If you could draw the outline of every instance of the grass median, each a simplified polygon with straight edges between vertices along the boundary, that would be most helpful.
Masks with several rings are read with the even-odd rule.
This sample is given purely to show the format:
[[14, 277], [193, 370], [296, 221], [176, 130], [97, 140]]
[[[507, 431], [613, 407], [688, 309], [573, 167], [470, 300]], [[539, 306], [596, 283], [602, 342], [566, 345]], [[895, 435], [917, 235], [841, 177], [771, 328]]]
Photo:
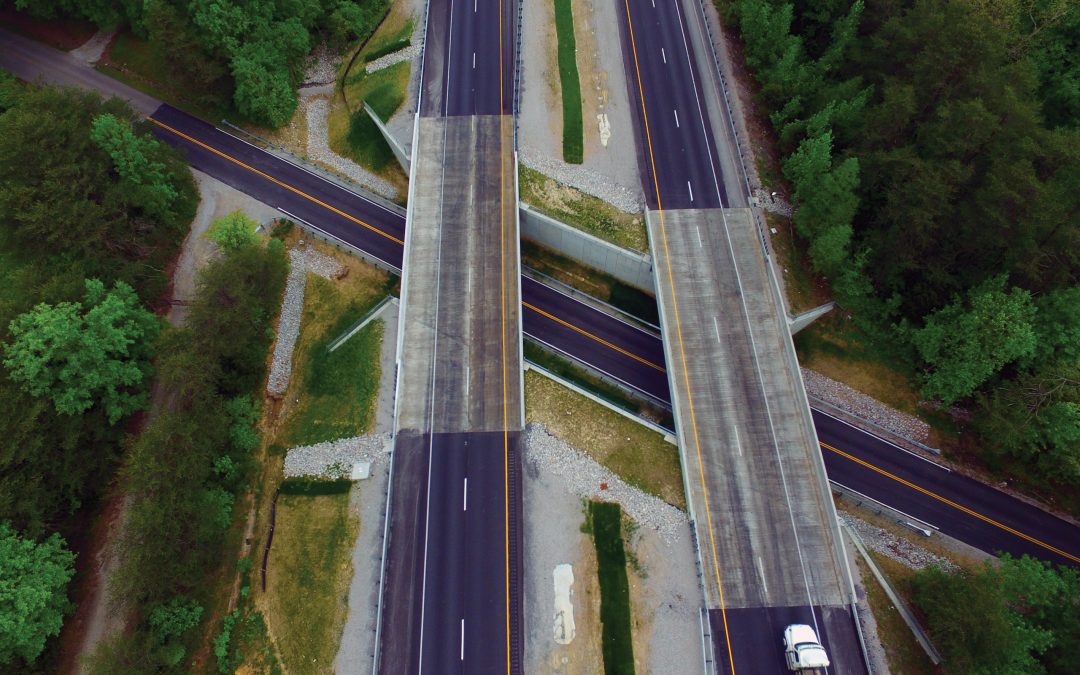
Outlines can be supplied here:
[[633, 675], [635, 671], [633, 648], [630, 592], [622, 528], [622, 510], [618, 504], [594, 501], [589, 503], [589, 512], [598, 564], [598, 574], [601, 596], [602, 649], [605, 675]]
[[561, 84], [563, 108], [563, 158], [567, 163], [578, 164], [583, 163], [583, 121], [581, 88], [576, 59], [576, 43], [571, 0], [554, 0], [555, 20], [558, 44], [558, 62]]

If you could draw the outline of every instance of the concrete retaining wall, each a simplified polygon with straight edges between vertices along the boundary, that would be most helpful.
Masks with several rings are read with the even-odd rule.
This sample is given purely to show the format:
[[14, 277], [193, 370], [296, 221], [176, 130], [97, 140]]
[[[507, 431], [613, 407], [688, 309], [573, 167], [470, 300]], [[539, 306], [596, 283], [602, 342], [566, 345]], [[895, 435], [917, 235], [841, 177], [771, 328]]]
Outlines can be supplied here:
[[536, 211], [523, 202], [519, 202], [521, 236], [553, 249], [577, 261], [611, 275], [629, 285], [651, 293], [655, 293], [654, 279], [651, 256], [635, 253], [555, 220]]

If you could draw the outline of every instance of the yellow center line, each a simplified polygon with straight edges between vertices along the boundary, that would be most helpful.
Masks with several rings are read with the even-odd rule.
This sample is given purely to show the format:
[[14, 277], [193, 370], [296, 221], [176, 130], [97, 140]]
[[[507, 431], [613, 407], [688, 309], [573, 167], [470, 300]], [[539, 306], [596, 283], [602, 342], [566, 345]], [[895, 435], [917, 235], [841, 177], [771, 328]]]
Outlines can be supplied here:
[[819, 441], [821, 446], [896, 481], [990, 524], [1079, 563], [1080, 557], [1075, 556], [1043, 542], [954, 502], [866, 462], [832, 446]]
[[546, 312], [530, 304], [523, 301], [522, 305], [544, 316], [553, 320], [609, 347], [659, 371], [666, 373], [666, 369], [631, 353], [584, 330]]
[[[685, 352], [671, 267], [671, 259], [666, 234], [666, 230], [649, 124], [641, 78], [635, 39], [629, 5], [629, 0], [624, 0], [626, 9], [635, 67], [635, 71], [640, 95], [650, 161], [657, 200], [664, 251], [678, 340], [690, 415], [702, 484], [703, 496], [715, 573], [718, 586], [719, 598], [730, 665], [732, 675], [735, 673], [734, 661], [724, 599], [722, 580], [719, 571], [715, 536], [708, 501], [708, 493], [705, 479], [699, 434], [696, 422]], [[674, 405], [677, 393], [672, 391], [672, 400]]]
[[208, 150], [283, 187], [316, 203], [387, 238], [403, 246], [403, 241], [329, 205], [297, 189], [270, 176], [218, 150], [178, 131], [148, 116], [148, 119], [159, 126]]

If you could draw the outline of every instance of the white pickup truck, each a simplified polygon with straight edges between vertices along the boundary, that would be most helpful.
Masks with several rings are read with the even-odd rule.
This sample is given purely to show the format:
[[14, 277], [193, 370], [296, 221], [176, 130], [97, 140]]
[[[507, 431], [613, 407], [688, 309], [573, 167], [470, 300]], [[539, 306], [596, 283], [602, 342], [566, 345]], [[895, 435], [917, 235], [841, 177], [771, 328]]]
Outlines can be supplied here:
[[830, 662], [824, 649], [819, 642], [818, 637], [812, 627], [804, 624], [791, 624], [784, 630], [784, 640], [785, 654], [788, 667], [791, 671], [805, 672], [828, 667]]

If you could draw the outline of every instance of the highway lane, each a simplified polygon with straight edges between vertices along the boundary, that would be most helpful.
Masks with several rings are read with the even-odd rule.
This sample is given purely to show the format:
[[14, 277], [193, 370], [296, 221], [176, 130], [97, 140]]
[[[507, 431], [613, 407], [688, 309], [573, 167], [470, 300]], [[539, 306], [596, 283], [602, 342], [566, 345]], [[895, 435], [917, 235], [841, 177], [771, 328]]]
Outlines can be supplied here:
[[814, 410], [814, 420], [830, 480], [854, 490], [936, 527], [945, 534], [989, 553], [1004, 551], [1018, 557], [1024, 554], [1061, 564], [1080, 565], [1080, 528], [996, 489], [927, 460], [819, 411]]
[[523, 330], [525, 336], [576, 359], [632, 388], [670, 405], [670, 396], [662, 340], [650, 333], [598, 310], [537, 281], [527, 276], [522, 276]]
[[312, 223], [329, 234], [362, 250], [400, 270], [406, 223], [401, 215], [373, 201], [367, 200], [314, 173], [272, 155], [176, 108], [163, 103], [149, 118], [157, 123], [154, 135], [171, 145], [183, 149], [186, 159], [195, 168], [261, 201]]
[[[685, 22], [678, 0], [621, 0], [616, 3], [621, 17], [622, 41], [637, 137], [649, 153], [648, 144], [654, 149], [641, 163], [642, 183], [649, 208], [680, 209], [706, 209], [730, 206], [725, 186], [719, 175], [719, 161], [711, 125], [707, 123], [700, 78], [696, 64], [690, 53]], [[639, 91], [646, 92], [644, 105]]]

